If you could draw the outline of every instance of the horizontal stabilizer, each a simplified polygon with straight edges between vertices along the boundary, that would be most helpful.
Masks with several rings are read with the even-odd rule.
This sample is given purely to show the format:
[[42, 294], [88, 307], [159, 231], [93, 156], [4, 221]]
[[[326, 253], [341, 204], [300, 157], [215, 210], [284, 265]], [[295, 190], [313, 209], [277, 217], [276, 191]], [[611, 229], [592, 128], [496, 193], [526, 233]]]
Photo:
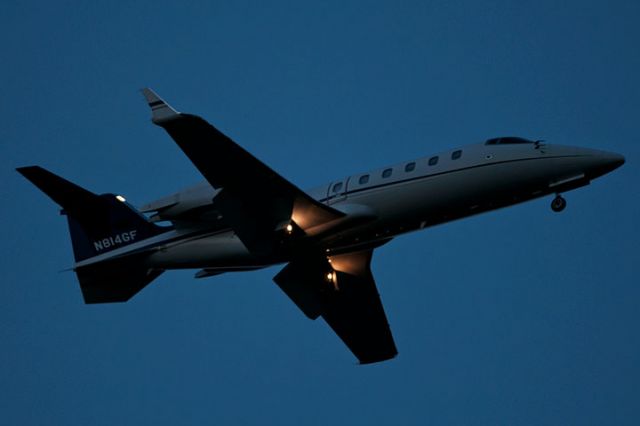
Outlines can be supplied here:
[[19, 172], [60, 206], [67, 217], [70, 231], [75, 258], [77, 262], [126, 246], [166, 231], [167, 229], [151, 223], [122, 197], [114, 194], [95, 194], [39, 166], [18, 167]]
[[63, 178], [58, 176], [39, 166], [28, 166], [15, 169], [31, 182], [60, 206], [68, 212], [83, 209], [95, 202], [98, 197], [97, 195]]

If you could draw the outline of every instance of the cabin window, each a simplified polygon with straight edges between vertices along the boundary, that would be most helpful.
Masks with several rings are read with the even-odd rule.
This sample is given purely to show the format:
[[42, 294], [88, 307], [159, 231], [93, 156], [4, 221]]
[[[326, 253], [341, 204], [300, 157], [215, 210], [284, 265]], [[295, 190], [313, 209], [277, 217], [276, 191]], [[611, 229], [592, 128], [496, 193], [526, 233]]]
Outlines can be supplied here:
[[342, 188], [343, 187], [343, 183], [341, 182], [337, 183], [333, 186], [333, 191], [334, 193], [338, 193]]
[[452, 153], [451, 158], [452, 160], [456, 160], [460, 158], [461, 158], [462, 152], [461, 150], [457, 150]]
[[389, 178], [392, 174], [392, 168], [388, 168], [383, 171], [382, 176], [384, 178]]
[[435, 166], [438, 162], [439, 158], [438, 156], [434, 156], [429, 159], [428, 164], [431, 166]]
[[405, 168], [405, 172], [413, 172], [411, 171], [415, 170], [416, 163], [415, 162], [411, 162], [407, 164], [406, 164]]
[[368, 183], [369, 179], [369, 175], [367, 173], [366, 175], [362, 175], [359, 179], [359, 183], [360, 185], [364, 185], [364, 184]]

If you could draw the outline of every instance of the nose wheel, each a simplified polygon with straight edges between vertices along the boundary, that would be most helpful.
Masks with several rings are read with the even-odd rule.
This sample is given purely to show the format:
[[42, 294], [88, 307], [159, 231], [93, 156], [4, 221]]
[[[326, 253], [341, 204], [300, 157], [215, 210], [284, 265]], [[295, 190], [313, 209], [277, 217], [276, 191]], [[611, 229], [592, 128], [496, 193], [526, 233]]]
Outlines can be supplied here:
[[565, 199], [559, 194], [558, 193], [551, 203], [551, 209], [555, 212], [559, 212], [563, 211], [566, 207], [567, 203]]

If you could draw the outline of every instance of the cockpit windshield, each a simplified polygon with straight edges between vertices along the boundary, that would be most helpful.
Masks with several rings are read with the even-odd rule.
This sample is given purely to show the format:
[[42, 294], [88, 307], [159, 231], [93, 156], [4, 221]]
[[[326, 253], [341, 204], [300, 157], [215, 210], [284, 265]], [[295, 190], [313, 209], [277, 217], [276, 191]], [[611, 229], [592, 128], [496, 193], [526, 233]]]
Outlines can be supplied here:
[[486, 141], [484, 145], [495, 145], [516, 144], [532, 144], [536, 142], [524, 138], [518, 137], [500, 137], [498, 138], [493, 138]]

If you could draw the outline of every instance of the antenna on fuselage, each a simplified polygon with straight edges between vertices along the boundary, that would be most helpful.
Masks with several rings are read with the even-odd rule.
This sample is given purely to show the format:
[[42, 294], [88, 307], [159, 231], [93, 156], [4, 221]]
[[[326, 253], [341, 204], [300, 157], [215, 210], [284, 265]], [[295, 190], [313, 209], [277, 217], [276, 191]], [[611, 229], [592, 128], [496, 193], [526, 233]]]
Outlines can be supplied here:
[[544, 144], [545, 140], [541, 139], [534, 141], [534, 147], [535, 149], [539, 149], [544, 146]]

